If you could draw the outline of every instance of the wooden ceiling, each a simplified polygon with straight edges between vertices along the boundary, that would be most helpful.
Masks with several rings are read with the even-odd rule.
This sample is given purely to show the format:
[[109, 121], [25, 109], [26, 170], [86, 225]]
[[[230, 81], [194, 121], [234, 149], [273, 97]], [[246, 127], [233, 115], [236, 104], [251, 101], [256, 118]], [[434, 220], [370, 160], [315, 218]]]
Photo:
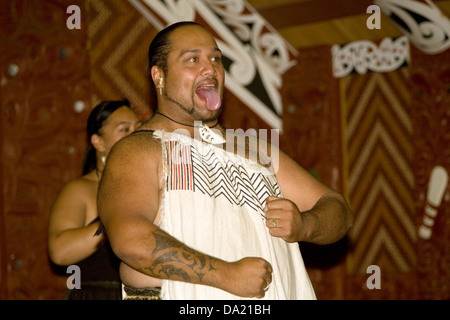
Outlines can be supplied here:
[[[247, 2], [255, 8], [295, 49], [322, 45], [345, 44], [353, 41], [364, 40], [376, 41], [388, 37], [397, 37], [402, 35], [401, 31], [394, 25], [388, 17], [382, 15], [381, 22], [381, 29], [375, 29], [371, 30], [366, 27], [366, 22], [370, 14], [365, 13], [368, 7], [374, 3], [370, 0], [247, 0]], [[432, 0], [448, 18], [450, 16], [450, 0]]]

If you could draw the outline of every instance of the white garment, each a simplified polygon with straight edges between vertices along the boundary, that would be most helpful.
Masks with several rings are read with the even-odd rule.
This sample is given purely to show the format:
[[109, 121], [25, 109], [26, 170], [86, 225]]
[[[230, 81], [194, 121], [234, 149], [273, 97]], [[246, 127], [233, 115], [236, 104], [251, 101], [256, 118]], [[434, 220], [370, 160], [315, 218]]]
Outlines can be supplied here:
[[[177, 133], [170, 133], [159, 130], [153, 133], [156, 138], [161, 139], [163, 158], [165, 184], [161, 214], [160, 227], [175, 238], [198, 251], [226, 261], [236, 261], [246, 257], [261, 257], [270, 262], [273, 268], [272, 282], [263, 299], [316, 299], [315, 294], [303, 262], [298, 243], [288, 243], [281, 239], [270, 235], [266, 226], [263, 209], [268, 195], [281, 196], [281, 190], [274, 175], [266, 168], [252, 161], [217, 147]], [[211, 299], [225, 300], [242, 298], [213, 287], [163, 279], [161, 294], [162, 299], [206, 300]]]

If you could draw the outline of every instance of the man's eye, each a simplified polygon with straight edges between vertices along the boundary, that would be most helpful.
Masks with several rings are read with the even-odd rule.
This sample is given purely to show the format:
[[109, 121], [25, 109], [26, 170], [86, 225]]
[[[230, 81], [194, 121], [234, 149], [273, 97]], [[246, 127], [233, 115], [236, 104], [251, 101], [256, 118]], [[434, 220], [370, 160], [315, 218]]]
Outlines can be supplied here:
[[191, 62], [197, 62], [198, 60], [198, 58], [196, 57], [191, 57], [191, 59], [190, 57], [188, 61]]
[[220, 56], [215, 56], [217, 57], [213, 57], [212, 60], [216, 62], [221, 62], [222, 61], [222, 57]]

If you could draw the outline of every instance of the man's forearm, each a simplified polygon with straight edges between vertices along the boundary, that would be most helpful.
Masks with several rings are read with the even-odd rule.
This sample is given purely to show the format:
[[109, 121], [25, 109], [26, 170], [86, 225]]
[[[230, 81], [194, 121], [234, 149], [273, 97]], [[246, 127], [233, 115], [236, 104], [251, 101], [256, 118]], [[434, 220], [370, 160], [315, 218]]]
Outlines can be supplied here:
[[155, 278], [179, 281], [214, 286], [219, 286], [214, 281], [217, 276], [217, 272], [213, 275], [210, 274], [217, 270], [217, 265], [221, 266], [224, 262], [220, 260], [201, 253], [185, 245], [159, 228], [155, 228], [149, 231], [147, 240], [137, 239], [133, 237], [121, 241], [119, 246], [113, 247], [117, 256], [128, 265], [133, 268], [142, 273]]
[[301, 241], [324, 245], [333, 243], [343, 238], [352, 226], [353, 224], [353, 215], [344, 198], [340, 195], [336, 193], [330, 193], [322, 196], [311, 210], [303, 212], [304, 217], [306, 224], [308, 227], [307, 237]]
[[153, 231], [152, 236], [154, 237], [155, 245], [152, 251], [153, 262], [150, 265], [143, 267], [145, 273], [150, 274], [154, 277], [165, 279], [175, 280], [193, 283], [202, 283], [204, 277], [207, 273], [215, 270], [212, 260], [217, 260], [195, 251], [176, 240], [163, 232]]

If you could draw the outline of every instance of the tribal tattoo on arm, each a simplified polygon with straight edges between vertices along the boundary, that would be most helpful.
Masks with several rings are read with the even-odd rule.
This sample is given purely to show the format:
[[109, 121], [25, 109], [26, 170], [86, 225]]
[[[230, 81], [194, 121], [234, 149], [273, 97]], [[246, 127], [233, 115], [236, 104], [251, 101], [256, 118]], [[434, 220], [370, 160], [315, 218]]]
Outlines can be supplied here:
[[145, 268], [157, 277], [194, 283], [200, 283], [207, 272], [215, 270], [210, 257], [201, 253], [195, 251], [167, 235], [156, 232], [151, 232], [155, 240], [155, 247], [152, 252], [152, 253], [156, 258], [150, 267]]

